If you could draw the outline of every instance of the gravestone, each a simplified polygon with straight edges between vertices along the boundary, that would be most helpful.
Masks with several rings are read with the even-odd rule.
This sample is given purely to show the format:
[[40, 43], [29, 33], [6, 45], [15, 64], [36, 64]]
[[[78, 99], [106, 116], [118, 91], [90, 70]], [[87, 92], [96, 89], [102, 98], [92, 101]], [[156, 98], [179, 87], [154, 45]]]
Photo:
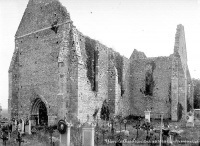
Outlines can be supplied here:
[[144, 110], [145, 116], [145, 121], [146, 119], [149, 123], [150, 121], [150, 112], [152, 111], [147, 111], [149, 110], [145, 111]]
[[82, 144], [85, 146], [94, 146], [94, 138], [95, 134], [94, 125], [91, 123], [89, 123], [89, 116], [87, 122], [83, 124], [82, 133]]
[[29, 124], [26, 124], [25, 127], [25, 133], [29, 133]]
[[56, 123], [57, 116], [48, 116], [48, 125], [50, 126], [51, 125], [55, 125]]
[[194, 113], [190, 111], [191, 112], [187, 113], [186, 119], [187, 117], [186, 121], [187, 119], [186, 127], [194, 127]]

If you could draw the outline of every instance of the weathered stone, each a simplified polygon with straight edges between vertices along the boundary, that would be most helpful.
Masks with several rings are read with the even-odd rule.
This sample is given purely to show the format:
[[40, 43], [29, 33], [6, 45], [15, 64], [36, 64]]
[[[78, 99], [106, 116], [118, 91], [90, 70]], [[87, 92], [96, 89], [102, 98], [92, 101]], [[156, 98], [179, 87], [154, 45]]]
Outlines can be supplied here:
[[159, 118], [159, 113], [162, 112], [164, 113], [164, 118], [169, 118], [174, 121], [181, 120], [186, 122], [187, 107], [189, 103], [191, 110], [193, 107], [193, 86], [190, 74], [188, 69], [187, 62], [187, 58], [185, 40], [184, 28], [181, 24], [177, 26], [177, 31], [175, 40], [174, 53], [168, 57], [156, 57], [148, 58], [141, 52], [134, 50], [129, 60], [129, 63], [125, 79], [126, 86], [126, 90], [123, 103], [126, 108], [123, 113], [124, 116], [131, 114], [136, 115], [143, 115], [143, 112], [147, 109], [151, 110], [151, 118]]
[[[54, 124], [61, 119], [65, 119], [69, 122], [78, 120], [82, 123], [86, 121], [86, 115], [93, 116], [95, 109], [100, 109], [104, 100], [108, 98], [111, 109], [111, 114], [122, 114], [126, 116], [131, 114], [136, 115], [144, 115], [144, 111], [148, 108], [151, 112], [153, 118], [157, 117], [155, 113], [158, 111], [164, 112], [164, 118], [170, 118], [175, 121], [179, 120], [178, 117], [184, 119], [187, 111], [187, 102], [192, 105], [193, 99], [193, 86], [187, 64], [187, 57], [185, 43], [184, 29], [182, 25], [178, 25], [174, 49], [174, 53], [168, 57], [160, 57], [148, 58], [144, 53], [134, 50], [129, 60], [112, 49], [107, 47], [99, 42], [83, 35], [82, 33], [78, 31], [71, 20], [66, 8], [62, 6], [58, 0], [30, 0], [15, 36], [15, 48], [9, 70], [9, 93], [8, 106], [10, 118], [23, 118], [33, 115], [38, 118], [39, 124], [43, 123]], [[96, 115], [99, 117], [100, 112]]]

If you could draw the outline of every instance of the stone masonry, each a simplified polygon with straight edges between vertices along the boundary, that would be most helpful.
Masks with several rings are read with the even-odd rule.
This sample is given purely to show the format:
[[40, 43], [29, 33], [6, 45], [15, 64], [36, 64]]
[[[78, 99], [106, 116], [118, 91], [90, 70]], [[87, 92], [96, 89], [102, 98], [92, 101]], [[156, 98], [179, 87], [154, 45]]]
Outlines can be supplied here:
[[[193, 86], [190, 74], [188, 69], [187, 62], [187, 57], [185, 41], [184, 27], [178, 24], [175, 39], [174, 53], [168, 57], [159, 57], [147, 58], [144, 53], [139, 51], [135, 50], [134, 51], [130, 58], [129, 66], [128, 70], [126, 74], [126, 91], [124, 97], [123, 97], [126, 102], [124, 102], [126, 109], [123, 114], [127, 116], [128, 114], [139, 115], [144, 116], [144, 110], [151, 110], [151, 118], [159, 118], [160, 114], [164, 112], [164, 118], [170, 119], [173, 121], [186, 120], [186, 112], [190, 111], [193, 107]], [[129, 103], [129, 105], [126, 104]]]
[[9, 93], [8, 106], [10, 118], [22, 118], [24, 120], [32, 115], [40, 115], [40, 106], [45, 105], [48, 118], [48, 123], [52, 124], [61, 119], [65, 118], [69, 121], [76, 121], [86, 122], [88, 114], [91, 120], [94, 113], [95, 109], [101, 109], [103, 101], [107, 99], [110, 106], [110, 110], [112, 115], [122, 114], [126, 116], [130, 114], [137, 115], [144, 115], [144, 110], [149, 109], [153, 113], [157, 111], [162, 111], [165, 113], [164, 117], [176, 121], [180, 119], [184, 119], [187, 111], [187, 107], [193, 108], [193, 86], [187, 64], [187, 58], [184, 33], [184, 29], [182, 25], [178, 25], [175, 43], [174, 53], [168, 57], [163, 57], [147, 58], [144, 53], [134, 50], [130, 58], [128, 59], [112, 49], [107, 47], [99, 42], [88, 37], [79, 32], [73, 24], [65, 7], [57, 0], [30, 0], [25, 11], [15, 36], [15, 48], [9, 70]]

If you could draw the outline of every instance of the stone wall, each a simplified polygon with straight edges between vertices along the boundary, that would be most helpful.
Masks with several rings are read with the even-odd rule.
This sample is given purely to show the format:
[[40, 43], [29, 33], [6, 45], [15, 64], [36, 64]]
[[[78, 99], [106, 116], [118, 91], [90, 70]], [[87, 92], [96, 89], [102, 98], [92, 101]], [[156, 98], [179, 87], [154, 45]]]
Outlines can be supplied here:
[[9, 97], [8, 102], [10, 118], [15, 117], [19, 114], [19, 118], [25, 118], [33, 113], [32, 109], [35, 99], [39, 98], [45, 103], [50, 122], [53, 118], [57, 120], [65, 118], [69, 121], [74, 121], [78, 120], [85, 122], [88, 114], [91, 121], [95, 109], [101, 109], [104, 100], [108, 98], [112, 114], [122, 114], [126, 116], [131, 114], [144, 116], [144, 110], [151, 110], [152, 118], [158, 118], [158, 112], [164, 112], [164, 118], [171, 118], [176, 121], [180, 116], [184, 118], [187, 108], [187, 103], [193, 103], [193, 86], [187, 65], [187, 58], [184, 31], [183, 25], [178, 25], [175, 42], [174, 54], [168, 57], [163, 57], [147, 58], [145, 54], [135, 49], [129, 60], [112, 49], [107, 47], [99, 42], [88, 37], [79, 32], [72, 23], [68, 11], [56, 0], [30, 0], [15, 36], [15, 49], [9, 70]]
[[173, 121], [177, 121], [178, 119], [177, 113], [178, 111], [177, 112], [178, 108], [177, 110], [178, 106], [178, 70], [179, 62], [177, 57], [175, 56], [174, 55], [172, 62], [172, 70], [171, 85], [171, 98], [172, 96], [171, 100], [172, 98], [171, 113], [171, 118]]
[[[117, 68], [116, 70], [115, 64], [110, 62], [110, 57], [112, 54], [114, 58], [114, 54], [116, 52], [112, 50], [108, 48], [99, 42], [88, 37], [83, 37], [81, 42], [81, 52], [82, 62], [84, 63], [79, 63], [78, 68], [79, 68], [78, 75], [78, 100], [79, 98], [78, 105], [78, 116], [81, 121], [86, 121], [88, 114], [91, 118], [94, 113], [95, 109], [99, 109], [98, 117], [99, 115], [100, 117], [100, 110], [105, 99], [110, 100], [109, 105], [114, 108], [112, 109], [114, 114], [116, 109], [115, 105], [118, 106], [116, 103], [118, 100], [119, 96], [121, 96], [120, 87], [118, 83]], [[93, 53], [97, 52], [98, 56], [95, 57], [95, 54], [90, 54], [92, 53], [91, 49], [95, 51]], [[88, 68], [87, 66], [88, 62], [94, 68]], [[87, 52], [90, 47], [90, 49], [91, 53]], [[88, 61], [88, 57], [93, 60]], [[90, 72], [88, 75], [88, 70]], [[94, 60], [97, 59], [96, 61]], [[89, 78], [88, 77], [90, 74]], [[95, 85], [90, 85], [93, 84]], [[94, 89], [95, 86], [95, 91]]]
[[[187, 108], [188, 104], [187, 105], [188, 99], [187, 101], [189, 95], [192, 99], [191, 94], [193, 94], [188, 92], [189, 88], [188, 83], [191, 83], [191, 87], [193, 86], [191, 82], [191, 78], [189, 72], [188, 74], [187, 57], [186, 44], [185, 37], [184, 28], [181, 24], [177, 26], [177, 29], [175, 37], [175, 41], [173, 58], [172, 67], [172, 105], [171, 109], [172, 119], [174, 121], [180, 120], [185, 121], [186, 119]], [[194, 101], [190, 100], [188, 101], [192, 102]], [[192, 89], [193, 88], [189, 89], [192, 90]]]
[[[128, 75], [128, 79], [129, 78], [127, 82], [128, 86], [127, 91], [124, 98], [128, 98], [129, 104], [129, 114], [132, 114], [137, 116], [139, 115], [144, 116], [144, 111], [148, 109], [152, 111], [151, 112], [153, 118], [157, 118], [157, 117], [159, 113], [157, 112], [164, 112], [164, 118], [170, 118], [170, 107], [171, 103], [170, 90], [171, 79], [170, 81], [171, 73], [171, 59], [168, 57], [156, 57], [158, 58], [153, 58], [139, 59], [133, 60], [129, 65], [129, 70], [130, 74]], [[147, 76], [147, 71], [148, 73], [150, 69], [151, 70], [152, 78], [149, 83], [149, 80]], [[147, 84], [152, 84], [149, 88], [151, 89], [148, 89]], [[147, 90], [152, 90], [151, 92]]]
[[116, 67], [115, 67], [113, 62], [111, 61], [109, 62], [108, 73], [108, 103], [110, 107], [111, 110], [110, 111], [111, 114], [114, 114], [115, 112], [116, 104], [116, 100], [118, 88], [117, 89], [118, 81], [118, 73]]
[[[11, 113], [11, 117], [13, 117], [13, 114], [16, 110], [18, 112], [19, 116], [24, 118], [30, 115], [32, 106], [34, 99], [39, 98], [44, 99], [47, 107], [48, 115], [57, 115], [57, 105], [55, 104], [55, 100], [59, 92], [58, 71], [58, 60], [59, 50], [62, 44], [63, 30], [64, 29], [63, 25], [68, 19], [69, 21], [69, 16], [65, 9], [63, 9], [58, 1], [38, 1], [34, 0], [29, 2], [16, 34], [15, 39], [16, 50], [12, 60], [9, 72], [11, 73], [9, 78], [10, 82], [9, 89], [10, 89], [9, 96]], [[13, 78], [13, 72], [15, 72], [15, 78]], [[14, 67], [18, 66], [17, 71]], [[18, 78], [18, 82], [16, 82], [16, 78]]]
[[181, 65], [184, 71], [184, 72], [186, 76], [187, 64], [187, 58], [186, 43], [185, 37], [184, 26], [180, 24], [178, 25], [177, 26], [175, 38], [174, 53], [175, 55], [179, 55], [181, 61]]
[[18, 55], [19, 53], [18, 49], [17, 45], [18, 47], [18, 43], [19, 42], [15, 41], [15, 48], [12, 59], [9, 70], [9, 90], [8, 107], [8, 111], [9, 117], [10, 119], [14, 117], [17, 117], [18, 115], [18, 101], [19, 85], [19, 59]]
[[[80, 54], [78, 61], [78, 78], [77, 76], [78, 82], [78, 118], [81, 122], [85, 122], [87, 119], [87, 115], [91, 116], [90, 117], [90, 121], [92, 118], [92, 116], [94, 112], [96, 105], [97, 94], [96, 93], [92, 91], [92, 86], [87, 76], [87, 61], [85, 46], [85, 39], [84, 35], [82, 38], [81, 35], [77, 35], [77, 40], [75, 43], [80, 46], [81, 46], [79, 53], [76, 54]], [[80, 43], [80, 39], [81, 37], [81, 42]], [[96, 47], [95, 45], [94, 47]], [[94, 83], [93, 81], [92, 83]], [[80, 44], [82, 45], [79, 45]]]
[[[58, 83], [58, 64], [57, 60], [58, 60], [59, 49], [61, 44], [62, 38], [62, 34], [56, 34], [51, 30], [47, 30], [27, 37], [20, 38], [21, 43], [19, 46], [20, 50], [19, 61], [21, 68], [19, 69], [20, 79], [20, 93], [19, 100], [21, 105], [19, 105], [20, 110], [26, 115], [29, 115], [31, 111], [31, 107], [35, 99], [39, 97], [39, 98], [44, 97], [47, 101], [49, 103], [49, 107], [47, 107], [49, 112], [48, 114], [56, 114], [56, 106], [54, 101], [55, 100], [59, 90]], [[49, 35], [44, 34], [48, 33]]]

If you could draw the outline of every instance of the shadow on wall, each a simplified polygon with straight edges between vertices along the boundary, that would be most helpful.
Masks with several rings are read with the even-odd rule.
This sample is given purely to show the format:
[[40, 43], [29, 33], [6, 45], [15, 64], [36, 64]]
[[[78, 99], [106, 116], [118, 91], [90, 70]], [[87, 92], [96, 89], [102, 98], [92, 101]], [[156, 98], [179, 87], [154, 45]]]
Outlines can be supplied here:
[[179, 103], [178, 102], [178, 107], [177, 111], [179, 111], [177, 113], [178, 121], [180, 121], [182, 117], [182, 113], [183, 109], [182, 105]]

